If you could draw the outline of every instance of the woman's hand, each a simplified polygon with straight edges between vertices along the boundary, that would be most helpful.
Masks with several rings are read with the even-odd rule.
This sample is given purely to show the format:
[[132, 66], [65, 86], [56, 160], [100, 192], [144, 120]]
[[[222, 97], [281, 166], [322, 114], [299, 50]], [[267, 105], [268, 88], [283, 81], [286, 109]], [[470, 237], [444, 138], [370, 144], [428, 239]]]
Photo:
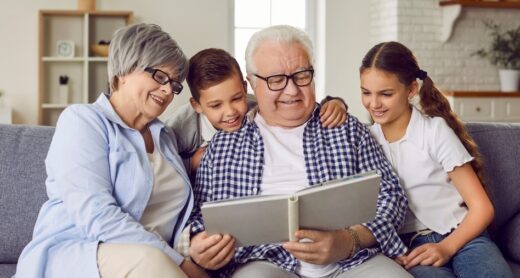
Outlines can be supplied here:
[[234, 256], [235, 251], [234, 246], [235, 241], [233, 237], [228, 234], [224, 235], [217, 234], [209, 236], [205, 231], [198, 234], [191, 239], [190, 250], [190, 255], [195, 262], [200, 266], [206, 269], [215, 270], [220, 268], [227, 264]]
[[342, 124], [347, 120], [348, 114], [348, 109], [342, 101], [338, 99], [333, 99], [324, 103], [320, 112], [320, 120], [323, 127], [327, 128], [331, 128], [336, 127]]
[[429, 243], [421, 245], [414, 249], [402, 260], [404, 264], [405, 269], [409, 269], [417, 265], [430, 266], [438, 267], [442, 266], [447, 263], [455, 253], [442, 242], [438, 243]]
[[205, 270], [200, 267], [190, 260], [186, 259], [181, 263], [180, 267], [186, 275], [190, 278], [208, 278], [210, 277]]

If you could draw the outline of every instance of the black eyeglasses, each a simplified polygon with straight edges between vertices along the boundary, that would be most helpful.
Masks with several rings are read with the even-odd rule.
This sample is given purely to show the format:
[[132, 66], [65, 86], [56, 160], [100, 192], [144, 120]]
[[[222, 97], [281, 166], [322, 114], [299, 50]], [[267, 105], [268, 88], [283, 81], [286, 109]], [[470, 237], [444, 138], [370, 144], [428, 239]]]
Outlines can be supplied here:
[[183, 85], [179, 82], [170, 78], [167, 73], [158, 69], [156, 69], [149, 67], [147, 67], [143, 70], [151, 74], [153, 79], [157, 82], [162, 85], [165, 85], [169, 83], [171, 84], [172, 93], [177, 95], [180, 94], [183, 88]]
[[289, 79], [292, 79], [293, 83], [298, 86], [301, 87], [309, 85], [313, 79], [314, 71], [312, 67], [309, 69], [295, 72], [289, 75], [281, 74], [265, 77], [255, 74], [254, 75], [259, 78], [263, 80], [267, 83], [268, 88], [272, 91], [280, 91], [284, 89], [287, 85]]

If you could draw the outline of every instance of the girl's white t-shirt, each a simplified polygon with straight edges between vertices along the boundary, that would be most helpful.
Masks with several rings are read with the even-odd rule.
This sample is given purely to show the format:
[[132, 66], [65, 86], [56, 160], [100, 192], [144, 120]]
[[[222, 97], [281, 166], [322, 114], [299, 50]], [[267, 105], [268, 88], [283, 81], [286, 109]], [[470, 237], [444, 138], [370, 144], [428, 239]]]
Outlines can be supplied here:
[[[440, 234], [445, 234], [456, 228], [467, 213], [467, 209], [463, 204], [463, 199], [447, 175], [455, 168], [473, 160], [471, 156], [453, 131], [447, 124], [443, 118], [425, 116], [413, 106], [412, 115], [404, 136], [391, 147], [389, 142], [385, 138], [380, 125], [375, 123], [371, 128], [372, 134], [381, 146], [386, 156], [399, 176], [401, 184], [405, 190], [408, 198], [409, 208], [413, 215], [408, 216], [406, 227], [411, 228], [424, 226]], [[411, 223], [413, 216], [417, 219], [417, 223]], [[401, 233], [410, 232], [401, 229]]]

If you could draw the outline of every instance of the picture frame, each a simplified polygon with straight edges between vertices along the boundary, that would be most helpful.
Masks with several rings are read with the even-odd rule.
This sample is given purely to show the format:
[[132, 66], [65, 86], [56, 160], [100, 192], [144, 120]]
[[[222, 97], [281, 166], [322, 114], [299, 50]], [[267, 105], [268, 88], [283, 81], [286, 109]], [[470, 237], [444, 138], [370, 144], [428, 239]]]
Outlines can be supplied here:
[[74, 41], [68, 40], [58, 40], [56, 43], [56, 55], [59, 57], [67, 57], [71, 58], [74, 57], [75, 51], [75, 45]]

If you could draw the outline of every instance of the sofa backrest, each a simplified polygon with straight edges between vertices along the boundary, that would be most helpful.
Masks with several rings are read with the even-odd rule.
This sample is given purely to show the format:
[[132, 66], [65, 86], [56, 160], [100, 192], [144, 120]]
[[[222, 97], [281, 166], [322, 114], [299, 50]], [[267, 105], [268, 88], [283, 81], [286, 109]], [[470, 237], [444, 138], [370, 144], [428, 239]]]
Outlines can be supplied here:
[[487, 178], [486, 184], [489, 196], [493, 203], [495, 208], [495, 217], [493, 222], [489, 229], [492, 237], [496, 239], [500, 237], [504, 225], [520, 212], [520, 123], [513, 124], [509, 123], [468, 123], [466, 126], [470, 134], [475, 140], [484, 159], [485, 174]]
[[[12, 125], [0, 125], [0, 263], [16, 263], [19, 255], [26, 244], [30, 241], [37, 216], [41, 206], [47, 199], [45, 187], [46, 172], [44, 162], [54, 131], [52, 127]], [[520, 213], [520, 124], [492, 123], [467, 123], [466, 125], [470, 134], [476, 141], [485, 160], [485, 169], [488, 177], [487, 184], [490, 197], [495, 207], [495, 218], [489, 230], [493, 238], [500, 238], [502, 227], [514, 216]]]
[[9, 125], [0, 125], [0, 214], [1, 218], [0, 225], [0, 263], [16, 263], [19, 255], [26, 244], [30, 241], [37, 216], [41, 206], [47, 199], [45, 184], [46, 174], [44, 162], [54, 131], [52, 127]]

